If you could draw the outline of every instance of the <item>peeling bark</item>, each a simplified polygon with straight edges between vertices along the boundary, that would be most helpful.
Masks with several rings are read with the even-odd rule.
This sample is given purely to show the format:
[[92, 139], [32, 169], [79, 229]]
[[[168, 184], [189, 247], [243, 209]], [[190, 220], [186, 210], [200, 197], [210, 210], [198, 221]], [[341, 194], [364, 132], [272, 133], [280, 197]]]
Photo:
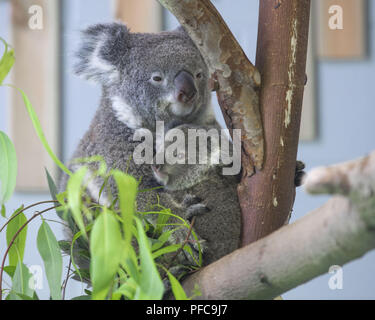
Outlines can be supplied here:
[[333, 197], [326, 204], [310, 213], [291, 225], [285, 226], [264, 238], [242, 248], [206, 267], [200, 271], [190, 276], [183, 284], [185, 290], [190, 294], [197, 283], [203, 295], [196, 299], [271, 299], [328, 271], [332, 265], [342, 265], [360, 257], [375, 247], [375, 151], [370, 155], [361, 159], [324, 168], [313, 169], [307, 176], [305, 187], [310, 192], [317, 193], [324, 192], [344, 194]]
[[252, 65], [222, 18], [209, 0], [159, 0], [160, 3], [176, 16], [180, 23], [186, 30], [200, 51], [209, 68], [211, 75], [218, 84], [217, 92], [218, 100], [228, 127], [232, 129], [242, 129], [242, 147], [245, 154], [242, 165], [244, 176], [252, 176], [254, 168], [261, 170], [263, 163], [263, 129], [259, 109], [258, 88], [261, 82], [260, 75], [256, 68]]

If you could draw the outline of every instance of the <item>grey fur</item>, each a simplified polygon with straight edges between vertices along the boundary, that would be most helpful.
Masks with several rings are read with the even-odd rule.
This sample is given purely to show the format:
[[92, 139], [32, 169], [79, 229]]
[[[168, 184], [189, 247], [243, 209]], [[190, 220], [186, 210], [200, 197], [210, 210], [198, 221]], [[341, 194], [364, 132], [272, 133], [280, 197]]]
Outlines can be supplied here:
[[[240, 243], [241, 217], [241, 213], [239, 201], [237, 195], [237, 186], [239, 182], [239, 176], [226, 176], [222, 175], [222, 165], [218, 164], [216, 165], [207, 160], [207, 164], [163, 164], [154, 169], [154, 174], [161, 183], [165, 185], [166, 193], [162, 199], [163, 203], [166, 207], [172, 207], [176, 203], [185, 204], [187, 201], [190, 209], [181, 211], [182, 218], [188, 219], [195, 215], [196, 219], [194, 226], [194, 230], [205, 240], [205, 249], [203, 259], [204, 265], [209, 264], [237, 249]], [[187, 124], [176, 127], [184, 132], [186, 137], [190, 128], [197, 128], [197, 126]], [[217, 150], [209, 149], [207, 154], [208, 160], [211, 154]], [[208, 130], [212, 127], [200, 127]], [[185, 152], [185, 159], [187, 163], [187, 152]], [[200, 201], [202, 198], [204, 202], [193, 204]], [[203, 203], [205, 206], [207, 210], [203, 210]], [[167, 147], [170, 142], [165, 142]], [[195, 199], [197, 195], [201, 199]]]
[[[137, 165], [131, 159], [134, 149], [138, 143], [132, 140], [136, 128], [145, 128], [155, 132], [155, 120], [164, 121], [167, 128], [183, 123], [207, 124], [215, 121], [210, 102], [209, 76], [207, 68], [198, 50], [183, 29], [154, 34], [138, 33], [131, 33], [125, 25], [118, 23], [94, 25], [82, 32], [82, 44], [77, 53], [76, 73], [86, 79], [94, 81], [102, 86], [102, 96], [100, 105], [88, 130], [80, 142], [72, 159], [89, 157], [98, 155], [103, 157], [109, 169], [118, 169], [128, 173], [138, 179], [142, 178], [140, 189], [152, 187], [155, 183], [150, 165]], [[193, 101], [186, 106], [171, 100], [174, 88], [174, 79], [181, 70], [186, 71], [194, 77], [197, 93]], [[101, 179], [91, 182], [91, 197], [98, 201], [98, 191], [103, 183]], [[68, 176], [63, 173], [59, 185], [59, 191], [65, 190]], [[153, 82], [152, 77], [155, 73], [164, 79], [160, 84]], [[110, 180], [109, 185], [114, 197], [117, 193], [114, 181]], [[70, 164], [70, 169], [75, 172], [80, 165]], [[98, 167], [93, 162], [89, 167], [93, 173]], [[70, 224], [71, 233], [77, 231], [75, 224]], [[184, 115], [179, 115], [174, 110], [184, 109]], [[147, 205], [138, 199], [139, 209]], [[105, 195], [101, 198], [105, 202]]]

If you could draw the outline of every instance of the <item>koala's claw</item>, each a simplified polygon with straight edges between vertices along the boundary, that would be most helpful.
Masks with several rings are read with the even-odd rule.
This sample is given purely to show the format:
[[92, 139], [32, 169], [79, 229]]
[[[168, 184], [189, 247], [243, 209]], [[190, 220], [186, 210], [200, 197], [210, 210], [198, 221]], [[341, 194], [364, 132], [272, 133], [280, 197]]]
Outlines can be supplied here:
[[186, 211], [186, 219], [189, 221], [191, 221], [193, 217], [195, 217], [206, 213], [210, 211], [210, 209], [203, 204], [201, 203], [197, 203], [199, 204], [195, 204], [188, 207]]
[[194, 195], [188, 194], [184, 197], [182, 204], [184, 207], [188, 207], [199, 203], [202, 202], [202, 199]]
[[302, 185], [302, 182], [303, 178], [305, 175], [306, 174], [305, 171], [303, 171], [305, 168], [305, 164], [301, 161], [297, 160], [296, 164], [295, 177], [294, 182], [296, 187], [298, 187]]

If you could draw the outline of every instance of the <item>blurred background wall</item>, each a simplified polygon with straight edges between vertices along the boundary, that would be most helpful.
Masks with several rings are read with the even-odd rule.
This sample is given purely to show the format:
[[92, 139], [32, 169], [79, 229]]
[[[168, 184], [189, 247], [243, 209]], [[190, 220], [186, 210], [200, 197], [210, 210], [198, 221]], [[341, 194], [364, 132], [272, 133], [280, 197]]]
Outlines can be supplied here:
[[[366, 35], [367, 49], [365, 58], [353, 60], [332, 60], [314, 59], [315, 79], [316, 138], [308, 142], [300, 142], [298, 158], [306, 163], [308, 169], [317, 166], [330, 164], [352, 159], [366, 154], [375, 148], [375, 81], [375, 0], [368, 0]], [[79, 43], [79, 30], [93, 23], [112, 21], [115, 10], [113, 0], [61, 0], [60, 4], [61, 26], [61, 37], [59, 54], [60, 68], [60, 156], [64, 161], [68, 161], [90, 122], [99, 103], [100, 95], [100, 88], [85, 82], [72, 74], [71, 67], [73, 62], [72, 54]], [[343, 290], [331, 290], [327, 284], [331, 274], [324, 275], [294, 289], [283, 295], [284, 299], [375, 299], [375, 252], [371, 252], [363, 257], [344, 266], [343, 271]], [[247, 54], [251, 61], [255, 61], [255, 56], [257, 33], [258, 0], [215, 0], [214, 2]], [[324, 196], [308, 196], [299, 188], [297, 195], [291, 222], [323, 204], [328, 198]], [[17, 192], [7, 205], [8, 213], [17, 208], [23, 203], [28, 204], [49, 199], [48, 193], [38, 192]], [[9, 133], [10, 89], [0, 87], [0, 130]], [[0, 1], [0, 36], [12, 43], [11, 36], [10, 1]], [[35, 245], [35, 241], [38, 223], [29, 226], [29, 239], [24, 260], [27, 265], [42, 264]], [[173, 29], [177, 24], [174, 18], [168, 12], [163, 12], [162, 29]], [[79, 284], [70, 280], [68, 288], [68, 298], [80, 295], [83, 287]], [[59, 238], [62, 238], [61, 227], [58, 223], [51, 223]], [[4, 252], [5, 235], [0, 235], [0, 255]], [[42, 290], [37, 293], [43, 298], [47, 298], [46, 290]], [[45, 289], [48, 281], [44, 278]]]

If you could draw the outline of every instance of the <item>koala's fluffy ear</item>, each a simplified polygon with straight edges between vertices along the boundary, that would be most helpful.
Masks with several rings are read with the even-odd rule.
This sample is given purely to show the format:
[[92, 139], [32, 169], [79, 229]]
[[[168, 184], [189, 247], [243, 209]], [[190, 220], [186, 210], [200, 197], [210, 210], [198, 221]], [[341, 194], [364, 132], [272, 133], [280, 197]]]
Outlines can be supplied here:
[[119, 79], [119, 68], [122, 58], [126, 52], [129, 33], [128, 29], [124, 24], [118, 23], [111, 23], [109, 24], [100, 24], [94, 25], [82, 31], [82, 43], [76, 55], [77, 61], [74, 66], [74, 70], [76, 74], [90, 80], [104, 84], [109, 84]]

